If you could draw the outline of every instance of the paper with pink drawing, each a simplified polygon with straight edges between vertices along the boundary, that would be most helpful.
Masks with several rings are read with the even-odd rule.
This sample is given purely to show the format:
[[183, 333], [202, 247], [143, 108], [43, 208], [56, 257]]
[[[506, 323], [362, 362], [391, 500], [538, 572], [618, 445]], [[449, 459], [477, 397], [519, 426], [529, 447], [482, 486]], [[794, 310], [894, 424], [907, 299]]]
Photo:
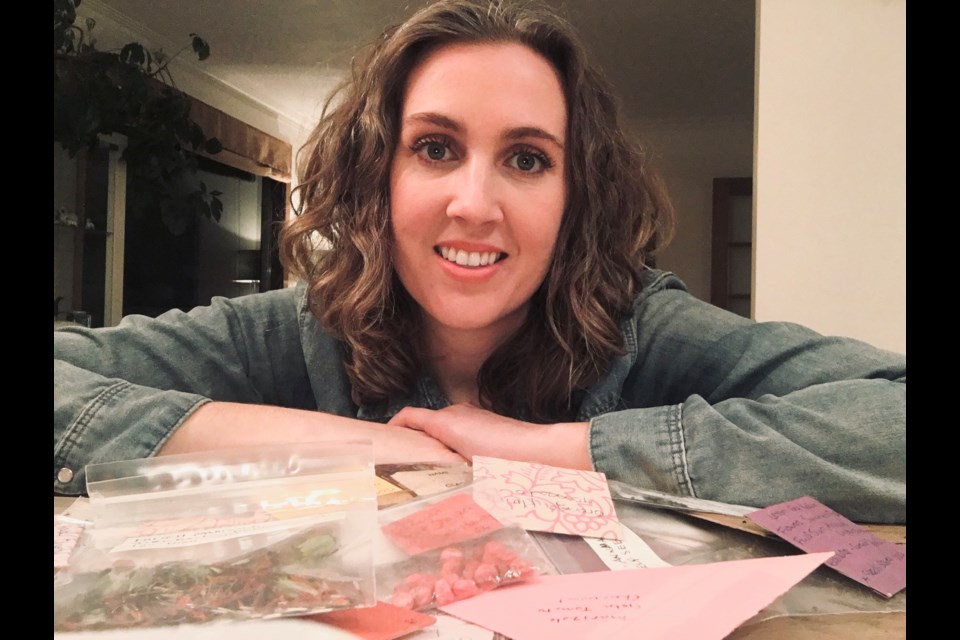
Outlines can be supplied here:
[[544, 576], [525, 582], [497, 589], [441, 607], [442, 611], [495, 631], [514, 640], [578, 640], [584, 638], [598, 640], [642, 637], [646, 640], [674, 640], [692, 638], [699, 640], [720, 640], [813, 571], [833, 554], [828, 552], [671, 567]]
[[475, 455], [473, 459], [474, 497], [478, 503], [502, 522], [516, 524], [524, 529], [589, 537], [621, 539], [620, 526], [605, 475], [597, 472], [559, 468], [535, 463], [511, 461]]

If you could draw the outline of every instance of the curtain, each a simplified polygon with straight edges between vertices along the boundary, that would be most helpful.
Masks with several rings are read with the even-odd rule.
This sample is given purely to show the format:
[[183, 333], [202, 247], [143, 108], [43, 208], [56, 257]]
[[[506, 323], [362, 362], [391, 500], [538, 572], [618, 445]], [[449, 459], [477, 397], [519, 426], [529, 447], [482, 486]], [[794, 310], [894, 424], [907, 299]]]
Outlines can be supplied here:
[[202, 129], [206, 136], [218, 138], [224, 149], [218, 154], [207, 154], [201, 151], [195, 153], [221, 163], [256, 175], [268, 177], [279, 182], [290, 183], [292, 174], [292, 148], [291, 144], [255, 128], [195, 98], [191, 98], [191, 117]]

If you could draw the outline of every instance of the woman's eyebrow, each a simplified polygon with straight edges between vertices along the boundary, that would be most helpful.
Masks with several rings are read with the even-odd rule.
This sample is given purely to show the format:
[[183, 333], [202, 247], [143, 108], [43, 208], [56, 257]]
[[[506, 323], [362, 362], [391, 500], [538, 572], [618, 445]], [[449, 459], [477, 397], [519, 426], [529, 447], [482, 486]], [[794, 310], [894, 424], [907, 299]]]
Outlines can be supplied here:
[[458, 133], [463, 129], [460, 124], [454, 120], [441, 114], [432, 112], [424, 112], [412, 114], [403, 119], [403, 125], [410, 124], [417, 122], [422, 122], [442, 127]]
[[[403, 124], [424, 123], [435, 125], [459, 133], [464, 129], [460, 123], [450, 117], [434, 112], [422, 112], [409, 115], [403, 119]], [[553, 143], [562, 150], [564, 146], [563, 142], [552, 134], [538, 127], [532, 126], [524, 126], [509, 129], [504, 135], [504, 139], [515, 140], [532, 137], [542, 139]]]
[[505, 139], [514, 140], [521, 139], [530, 137], [542, 139], [552, 142], [561, 149], [564, 149], [564, 143], [552, 134], [538, 127], [528, 126], [515, 128], [508, 130], [505, 135]]

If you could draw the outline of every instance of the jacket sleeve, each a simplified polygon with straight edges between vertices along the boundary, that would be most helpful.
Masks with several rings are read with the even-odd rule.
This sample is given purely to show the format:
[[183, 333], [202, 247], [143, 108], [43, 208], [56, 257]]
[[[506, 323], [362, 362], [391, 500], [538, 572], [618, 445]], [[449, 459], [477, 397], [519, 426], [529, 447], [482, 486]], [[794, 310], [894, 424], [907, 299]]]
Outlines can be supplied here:
[[85, 464], [153, 456], [181, 423], [201, 405], [211, 400], [272, 404], [301, 408], [315, 408], [299, 338], [296, 293], [290, 289], [232, 299], [214, 298], [209, 305], [186, 312], [172, 310], [156, 318], [129, 315], [117, 327], [96, 329], [74, 328], [54, 330], [54, 494], [85, 494]]
[[794, 323], [757, 323], [695, 299], [673, 275], [664, 273], [638, 301], [627, 337], [637, 349], [614, 365], [623, 371], [622, 387], [593, 398], [599, 407], [606, 398], [618, 398], [604, 411], [591, 411], [591, 454], [595, 468], [618, 480], [671, 493], [758, 507], [809, 495], [856, 521], [897, 523], [906, 521], [905, 454], [906, 424], [906, 357], [853, 339], [824, 336]]

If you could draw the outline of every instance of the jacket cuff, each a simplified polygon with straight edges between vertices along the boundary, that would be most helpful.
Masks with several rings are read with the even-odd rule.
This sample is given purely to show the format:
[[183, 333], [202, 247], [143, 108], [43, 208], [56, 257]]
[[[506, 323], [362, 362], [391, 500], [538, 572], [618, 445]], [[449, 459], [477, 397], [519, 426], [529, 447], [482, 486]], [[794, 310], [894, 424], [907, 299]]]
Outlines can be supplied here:
[[86, 495], [86, 464], [97, 462], [145, 458], [154, 455], [181, 424], [198, 408], [211, 400], [199, 395], [175, 391], [162, 391], [119, 381], [104, 390], [88, 403], [54, 446], [54, 493], [62, 495]]
[[696, 497], [688, 471], [687, 452], [681, 423], [682, 404], [612, 412], [595, 417], [590, 422], [590, 453], [594, 469], [604, 473], [607, 477], [636, 487], [656, 490], [676, 495]]

